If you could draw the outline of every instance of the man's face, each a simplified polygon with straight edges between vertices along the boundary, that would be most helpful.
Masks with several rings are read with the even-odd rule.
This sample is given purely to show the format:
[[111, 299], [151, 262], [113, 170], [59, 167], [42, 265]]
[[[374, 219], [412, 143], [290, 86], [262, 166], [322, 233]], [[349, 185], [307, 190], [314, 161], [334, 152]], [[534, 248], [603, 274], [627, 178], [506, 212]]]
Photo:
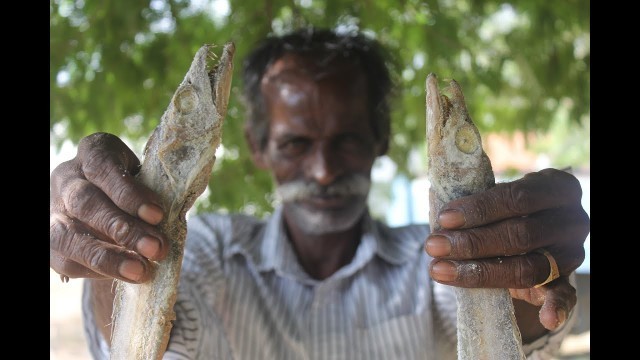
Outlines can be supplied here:
[[284, 204], [285, 217], [304, 233], [317, 235], [331, 233], [348, 229], [358, 222], [366, 208], [366, 200], [370, 185], [370, 172], [374, 161], [380, 151], [380, 144], [374, 138], [367, 102], [366, 80], [361, 70], [352, 65], [337, 63], [331, 67], [318, 67], [310, 61], [297, 55], [287, 54], [277, 61], [267, 70], [261, 85], [266, 102], [269, 119], [269, 136], [267, 144], [261, 155], [265, 166], [270, 169], [278, 185], [277, 192]]

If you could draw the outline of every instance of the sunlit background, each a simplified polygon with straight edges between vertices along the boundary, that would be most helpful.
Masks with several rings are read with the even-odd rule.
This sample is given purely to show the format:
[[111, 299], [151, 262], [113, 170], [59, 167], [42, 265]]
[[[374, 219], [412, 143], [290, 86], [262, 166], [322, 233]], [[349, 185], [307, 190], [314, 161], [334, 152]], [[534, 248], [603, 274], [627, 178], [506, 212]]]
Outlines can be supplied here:
[[[118, 134], [139, 155], [199, 47], [205, 43], [221, 44], [232, 39], [237, 47], [232, 95], [217, 160], [210, 185], [191, 211], [240, 211], [262, 217], [272, 211], [272, 183], [268, 174], [254, 169], [241, 133], [244, 109], [240, 100], [240, 61], [254, 43], [268, 33], [280, 33], [305, 24], [338, 28], [342, 31], [361, 30], [384, 43], [394, 55], [389, 64], [399, 83], [394, 102], [391, 152], [377, 161], [372, 175], [374, 183], [369, 199], [372, 215], [393, 225], [427, 221], [428, 207], [426, 164], [424, 81], [430, 71], [442, 78], [454, 78], [461, 84], [471, 114], [483, 135], [484, 146], [492, 162], [498, 181], [510, 180], [547, 167], [570, 168], [583, 186], [583, 207], [590, 213], [590, 1], [541, 2], [533, 0], [513, 2], [460, 0], [417, 1], [373, 0], [310, 1], [201, 0], [193, 1], [167, 0], [107, 2], [74, 0], [50, 0], [50, 169], [73, 157], [78, 139], [99, 130]], [[81, 326], [80, 307], [81, 279], [62, 284], [56, 272], [50, 271], [50, 359], [89, 359]], [[573, 333], [563, 346], [561, 359], [590, 359], [590, 241], [585, 242], [587, 258], [577, 272], [580, 318]]]

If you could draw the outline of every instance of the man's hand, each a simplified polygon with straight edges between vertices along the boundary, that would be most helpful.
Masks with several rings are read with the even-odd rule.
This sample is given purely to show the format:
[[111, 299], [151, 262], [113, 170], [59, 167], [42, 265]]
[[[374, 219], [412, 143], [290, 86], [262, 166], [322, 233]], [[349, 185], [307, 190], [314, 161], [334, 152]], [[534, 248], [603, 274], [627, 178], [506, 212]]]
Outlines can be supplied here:
[[80, 141], [76, 158], [59, 165], [51, 174], [50, 191], [50, 266], [64, 278], [115, 278], [134, 283], [149, 281], [153, 273], [153, 263], [146, 259], [159, 260], [165, 258], [168, 250], [167, 239], [154, 227], [164, 218], [157, 195], [136, 181], [134, 177], [140, 169], [140, 162], [132, 151], [116, 136], [104, 133], [98, 133], [85, 137]]
[[[457, 199], [445, 205], [439, 215], [438, 221], [442, 228], [428, 236], [425, 246], [427, 253], [435, 258], [429, 269], [433, 279], [444, 284], [463, 287], [486, 288], [509, 288], [513, 297], [541, 307], [538, 319], [546, 329], [553, 330], [562, 324], [576, 303], [575, 289], [568, 283], [568, 276], [581, 265], [585, 256], [583, 244], [590, 230], [590, 220], [581, 205], [582, 190], [578, 180], [568, 172], [552, 169], [528, 174], [521, 179], [507, 183], [501, 183], [484, 192]], [[533, 287], [547, 280], [551, 271], [549, 259], [538, 249], [545, 249], [556, 261], [561, 277], [540, 287]]]

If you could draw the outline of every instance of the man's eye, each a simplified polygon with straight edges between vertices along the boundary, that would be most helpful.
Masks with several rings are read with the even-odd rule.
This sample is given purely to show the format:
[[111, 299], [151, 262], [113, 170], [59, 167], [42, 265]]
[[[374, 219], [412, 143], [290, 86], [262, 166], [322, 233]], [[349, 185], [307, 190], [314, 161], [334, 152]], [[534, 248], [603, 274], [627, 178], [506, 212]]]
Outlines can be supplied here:
[[365, 145], [361, 138], [355, 135], [347, 134], [349, 135], [344, 135], [339, 138], [338, 146], [344, 151], [360, 151]]
[[305, 139], [297, 138], [293, 138], [295, 139], [290, 139], [283, 142], [278, 146], [278, 150], [287, 156], [294, 156], [302, 154], [309, 146], [309, 141]]

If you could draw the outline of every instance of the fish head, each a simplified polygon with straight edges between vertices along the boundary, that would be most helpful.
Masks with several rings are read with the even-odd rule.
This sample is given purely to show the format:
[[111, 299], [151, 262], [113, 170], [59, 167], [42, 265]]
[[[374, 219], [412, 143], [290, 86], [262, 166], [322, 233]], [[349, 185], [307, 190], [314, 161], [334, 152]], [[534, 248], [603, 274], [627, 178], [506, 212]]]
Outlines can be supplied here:
[[[197, 52], [183, 80], [176, 90], [159, 124], [145, 147], [145, 157], [149, 154], [156, 154], [159, 164], [168, 178], [168, 189], [163, 192], [174, 194], [173, 199], [182, 199], [188, 194], [196, 193], [193, 183], [206, 185], [215, 157], [215, 152], [221, 141], [222, 129], [229, 99], [233, 69], [234, 44], [230, 42], [223, 46], [221, 55], [217, 57], [213, 51], [215, 47], [211, 45], [203, 45]], [[198, 190], [203, 186], [197, 185]], [[177, 203], [182, 201], [171, 200]]]
[[444, 89], [450, 96], [442, 94], [438, 86], [438, 78], [432, 73], [427, 76], [426, 84], [427, 132], [429, 159], [429, 172], [434, 181], [445, 183], [454, 189], [459, 196], [472, 190], [463, 190], [469, 183], [469, 177], [473, 174], [483, 179], [481, 183], [493, 182], [494, 178], [489, 159], [483, 149], [481, 136], [468, 111], [460, 85], [454, 80], [449, 80], [449, 86]]
[[222, 53], [219, 58], [214, 54], [214, 45], [204, 45], [198, 50], [184, 79], [175, 92], [166, 114], [169, 127], [176, 131], [183, 132], [194, 132], [190, 135], [197, 136], [208, 131], [212, 127], [220, 124], [226, 113], [229, 98], [233, 68], [233, 56], [235, 52], [235, 47], [233, 43], [228, 43], [223, 46]]
[[432, 73], [427, 78], [427, 118], [430, 156], [444, 157], [448, 163], [467, 167], [476, 165], [483, 161], [481, 156], [483, 152], [480, 133], [474, 124], [467, 109], [461, 88], [455, 80], [451, 80], [447, 89], [450, 94], [450, 98], [439, 91], [436, 75]]

